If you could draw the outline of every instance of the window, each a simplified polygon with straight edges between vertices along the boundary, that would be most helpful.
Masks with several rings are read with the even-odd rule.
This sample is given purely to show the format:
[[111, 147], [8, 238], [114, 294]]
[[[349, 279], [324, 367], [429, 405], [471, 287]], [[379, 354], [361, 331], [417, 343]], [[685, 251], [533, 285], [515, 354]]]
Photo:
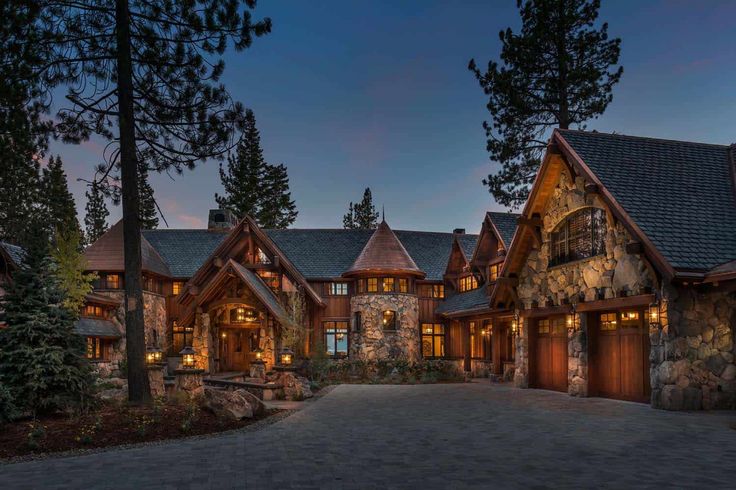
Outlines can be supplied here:
[[538, 322], [537, 326], [538, 330], [538, 334], [549, 334], [550, 332], [550, 323], [549, 319], [539, 319]]
[[625, 311], [620, 313], [621, 319], [621, 328], [623, 329], [632, 328], [637, 329], [641, 326], [640, 319], [640, 315], [638, 311]]
[[462, 292], [468, 291], [478, 288], [478, 283], [477, 278], [473, 275], [470, 275], [459, 278], [459, 291]]
[[422, 339], [422, 355], [426, 358], [437, 358], [444, 357], [445, 337], [445, 330], [443, 324], [435, 323], [424, 323], [421, 325]]
[[329, 321], [323, 323], [325, 335], [325, 344], [327, 354], [333, 357], [345, 357], [348, 353], [348, 321]]
[[605, 242], [606, 222], [605, 213], [602, 209], [594, 208], [584, 208], [571, 214], [560, 223], [551, 234], [551, 252], [552, 256], [551, 265], [557, 265], [594, 256], [605, 253]]
[[100, 361], [109, 360], [107, 344], [103, 339], [96, 337], [87, 337], [87, 342], [86, 355], [87, 359], [91, 360]]
[[479, 328], [478, 322], [472, 321], [468, 323], [470, 335], [471, 358], [478, 359], [490, 359], [490, 328], [489, 321], [485, 320], [483, 324], [483, 328]]
[[445, 297], [444, 290], [444, 284], [423, 284], [418, 286], [419, 292], [421, 297], [428, 298], [432, 298], [441, 299]]
[[551, 326], [551, 330], [553, 335], [559, 335], [566, 334], [567, 325], [566, 322], [566, 318], [562, 317], [557, 317], [552, 319]]
[[494, 282], [498, 279], [499, 265], [500, 264], [494, 264], [489, 266], [488, 277], [489, 282]]
[[383, 330], [396, 330], [396, 312], [392, 310], [387, 310], [382, 312], [382, 324]]
[[99, 306], [91, 305], [85, 305], [83, 312], [83, 316], [96, 317], [104, 318], [105, 316], [103, 308]]
[[382, 281], [382, 291], [385, 292], [395, 292], [395, 289], [394, 278], [388, 277], [390, 278], [383, 278]]
[[365, 280], [361, 279], [357, 281], [357, 289], [359, 294], [365, 293], [366, 285], [366, 284]]
[[408, 293], [408, 280], [405, 278], [400, 278], [398, 279], [399, 283], [399, 292], [402, 293]]
[[255, 309], [251, 308], [241, 307], [237, 307], [230, 310], [230, 323], [250, 323], [258, 321], [258, 313]]
[[278, 272], [259, 270], [257, 273], [259, 277], [263, 280], [266, 285], [273, 290], [276, 291], [280, 289], [280, 275]]
[[438, 285], [433, 285], [432, 290], [432, 297], [435, 298], [441, 299], [445, 297], [445, 290], [444, 285], [440, 284]]
[[367, 292], [372, 293], [378, 292], [378, 279], [376, 278], [368, 278], [367, 281]]
[[143, 289], [147, 291], [162, 294], [163, 290], [162, 281], [156, 278], [149, 276], [144, 276], [143, 279], [144, 285]]
[[106, 274], [106, 280], [105, 289], [121, 289], [121, 276], [118, 274]]
[[611, 331], [616, 330], [617, 320], [617, 313], [602, 313], [600, 316], [600, 330], [605, 331]]
[[174, 320], [172, 327], [172, 354], [177, 355], [184, 347], [192, 345], [192, 342], [194, 327], [182, 327]]
[[362, 328], [362, 319], [361, 312], [357, 310], [354, 314], [353, 322], [353, 331], [358, 332], [360, 332]]
[[183, 290], [184, 286], [184, 282], [180, 281], [174, 281], [172, 285], [172, 294], [175, 295], [180, 295]]
[[335, 296], [344, 296], [348, 295], [348, 283], [339, 282], [337, 283], [328, 283], [328, 295]]

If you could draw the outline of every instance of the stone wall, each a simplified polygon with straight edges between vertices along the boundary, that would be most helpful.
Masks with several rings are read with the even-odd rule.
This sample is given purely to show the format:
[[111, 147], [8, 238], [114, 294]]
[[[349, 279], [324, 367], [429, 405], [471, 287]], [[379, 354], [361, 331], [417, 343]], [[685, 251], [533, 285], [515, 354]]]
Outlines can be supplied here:
[[[550, 298], [555, 306], [575, 301], [581, 296], [587, 301], [594, 301], [601, 293], [604, 299], [613, 298], [623, 291], [626, 295], [639, 294], [642, 290], [654, 288], [656, 281], [650, 270], [640, 256], [626, 253], [626, 244], [632, 240], [623, 224], [614, 219], [598, 194], [586, 192], [584, 178], [578, 177], [572, 182], [567, 173], [563, 172], [547, 206], [547, 211], [543, 217], [542, 245], [530, 252], [521, 272], [517, 289], [519, 300], [518, 309], [529, 309], [535, 306], [543, 307]], [[551, 234], [559, 223], [568, 215], [579, 209], [595, 207], [606, 211], [605, 254], [557, 266], [549, 266], [551, 250]], [[578, 328], [568, 330], [568, 391], [571, 395], [587, 396], [588, 388], [587, 329], [585, 315], [580, 315]], [[522, 328], [517, 339], [515, 385], [527, 387], [529, 383], [528, 328]]]
[[716, 292], [700, 293], [692, 288], [667, 287], [665, 291], [666, 316], [662, 318], [662, 328], [650, 328], [651, 349], [650, 354], [651, 367], [652, 403], [655, 407], [673, 410], [691, 409], [736, 408], [736, 370], [733, 332], [736, 325], [736, 293]]
[[[370, 361], [382, 359], [404, 359], [410, 361], [417, 361], [421, 360], [419, 329], [419, 316], [418, 299], [415, 295], [401, 294], [365, 294], [351, 297], [351, 313], [360, 312], [362, 323], [359, 330], [351, 331], [350, 336], [350, 356], [354, 359], [362, 359]], [[384, 331], [382, 325], [382, 313], [386, 310], [395, 310], [397, 315], [397, 327], [395, 332]]]

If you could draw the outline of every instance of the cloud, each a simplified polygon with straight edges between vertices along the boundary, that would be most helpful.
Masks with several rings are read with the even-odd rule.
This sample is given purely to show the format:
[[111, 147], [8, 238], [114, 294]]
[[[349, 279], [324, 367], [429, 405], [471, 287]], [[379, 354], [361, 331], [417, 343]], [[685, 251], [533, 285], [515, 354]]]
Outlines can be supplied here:
[[[204, 228], [206, 224], [203, 219], [192, 215], [184, 214], [175, 215], [175, 220], [179, 223], [186, 227], [191, 228]], [[174, 226], [175, 229], [178, 226]]]

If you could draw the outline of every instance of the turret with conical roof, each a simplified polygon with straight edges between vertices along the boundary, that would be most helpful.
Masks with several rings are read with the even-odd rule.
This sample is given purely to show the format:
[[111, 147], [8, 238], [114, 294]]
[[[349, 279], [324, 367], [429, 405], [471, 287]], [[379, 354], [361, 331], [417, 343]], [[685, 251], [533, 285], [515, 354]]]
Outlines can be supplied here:
[[384, 219], [379, 225], [349, 270], [344, 273], [342, 277], [353, 277], [366, 274], [403, 274], [415, 276], [419, 278], [425, 277], [425, 273], [418, 267], [401, 242]]

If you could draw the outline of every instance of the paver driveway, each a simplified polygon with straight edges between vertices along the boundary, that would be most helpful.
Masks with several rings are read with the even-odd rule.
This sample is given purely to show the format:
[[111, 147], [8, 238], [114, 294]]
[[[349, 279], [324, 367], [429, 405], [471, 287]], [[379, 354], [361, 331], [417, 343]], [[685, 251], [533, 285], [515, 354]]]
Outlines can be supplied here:
[[341, 386], [298, 413], [259, 431], [79, 457], [0, 466], [0, 488], [251, 488], [467, 488], [635, 486], [660, 487], [734, 488], [736, 484], [736, 431], [728, 427], [736, 418], [734, 413], [668, 413], [637, 404], [597, 399], [575, 399], [563, 394], [474, 383], [470, 384], [408, 386]]

